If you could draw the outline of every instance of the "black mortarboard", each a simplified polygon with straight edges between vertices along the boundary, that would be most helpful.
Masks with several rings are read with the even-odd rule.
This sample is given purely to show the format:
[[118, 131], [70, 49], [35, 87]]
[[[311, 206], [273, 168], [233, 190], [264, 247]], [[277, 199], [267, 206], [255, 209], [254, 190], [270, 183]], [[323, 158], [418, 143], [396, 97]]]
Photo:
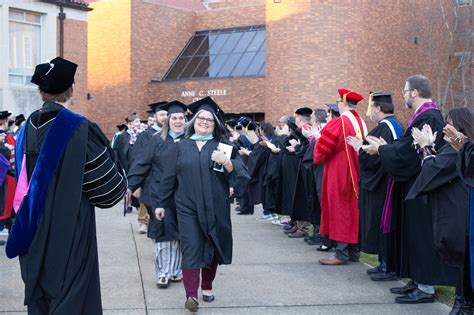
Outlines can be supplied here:
[[147, 124], [148, 122], [148, 120], [141, 120], [139, 121], [143, 124]]
[[168, 103], [167, 104], [160, 107], [162, 110], [166, 110], [168, 112], [168, 116], [169, 115], [176, 113], [185, 113], [187, 110], [187, 106], [181, 102], [176, 100], [173, 101]]
[[381, 102], [392, 104], [392, 95], [391, 93], [381, 92], [375, 92], [371, 94], [372, 96], [372, 101], [376, 101]]
[[9, 127], [13, 126], [15, 122], [13, 121], [15, 120], [9, 120], [8, 123], [8, 127]]
[[24, 115], [22, 114], [18, 115], [15, 118], [15, 124], [16, 126], [20, 126], [22, 122], [24, 122], [26, 120]]
[[310, 117], [313, 112], [313, 110], [307, 107], [303, 107], [298, 109], [295, 111], [295, 114], [307, 117]]
[[160, 101], [162, 102], [159, 102], [148, 105], [150, 108], [150, 110], [146, 112], [151, 113], [155, 113], [161, 110], [166, 110], [161, 108], [169, 102], [164, 101]]
[[233, 118], [234, 119], [230, 119], [225, 122], [225, 124], [231, 127], [232, 128], [236, 127], [238, 123], [237, 120]]
[[124, 130], [128, 128], [125, 124], [121, 124], [116, 126], [118, 129], [120, 131]]
[[337, 104], [324, 104], [329, 107], [329, 109], [335, 112], [339, 112], [339, 109]]
[[60, 57], [57, 57], [49, 62], [40, 64], [36, 66], [35, 71], [32, 77], [31, 82], [39, 86], [40, 90], [46, 93], [56, 95], [54, 94], [59, 94], [67, 90], [74, 82], [74, 76], [78, 65]]
[[13, 114], [7, 111], [0, 111], [0, 119], [4, 119], [8, 118], [8, 117]]
[[224, 113], [217, 103], [214, 102], [212, 98], [208, 96], [189, 105], [188, 108], [192, 113], [194, 115], [201, 110], [205, 110], [211, 112], [217, 116], [218, 118], [223, 119], [224, 115]]

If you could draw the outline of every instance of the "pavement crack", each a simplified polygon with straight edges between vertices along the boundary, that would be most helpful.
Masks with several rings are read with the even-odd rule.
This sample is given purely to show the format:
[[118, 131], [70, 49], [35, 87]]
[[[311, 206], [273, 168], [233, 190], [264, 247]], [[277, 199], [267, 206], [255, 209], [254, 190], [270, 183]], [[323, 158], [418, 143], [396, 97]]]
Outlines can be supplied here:
[[144, 283], [143, 276], [141, 268], [140, 257], [139, 258], [138, 248], [135, 236], [133, 229], [133, 224], [130, 222], [131, 233], [132, 235], [135, 248], [136, 256], [138, 267], [140, 278], [141, 285], [142, 289], [143, 298], [145, 310], [145, 314], [148, 315], [148, 306], [146, 298]]

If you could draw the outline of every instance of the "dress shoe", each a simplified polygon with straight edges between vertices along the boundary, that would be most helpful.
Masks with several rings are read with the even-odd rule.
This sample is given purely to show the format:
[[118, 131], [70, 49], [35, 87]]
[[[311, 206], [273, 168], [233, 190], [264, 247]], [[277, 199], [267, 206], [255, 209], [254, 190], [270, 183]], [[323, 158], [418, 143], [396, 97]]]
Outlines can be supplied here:
[[204, 295], [203, 293], [202, 297], [203, 301], [208, 302], [213, 302], [215, 300], [215, 296], [213, 295]]
[[371, 274], [370, 277], [372, 281], [394, 281], [399, 279], [395, 272], [390, 272], [388, 273], [382, 272], [379, 273]]
[[305, 237], [304, 236], [304, 241], [307, 242], [313, 239], [314, 239], [314, 235], [309, 236], [309, 235]]
[[185, 303], [185, 308], [191, 312], [195, 313], [196, 312], [197, 312], [199, 308], [199, 304], [197, 300], [197, 298], [192, 297], [188, 297], [188, 298]]
[[127, 206], [126, 213], [132, 213], [133, 209], [130, 205], [128, 208]]
[[302, 238], [307, 236], [309, 234], [306, 232], [304, 232], [300, 230], [297, 230], [297, 231], [293, 233], [289, 233], [288, 236], [288, 237], [293, 238]]
[[247, 212], [240, 211], [242, 212], [238, 212], [237, 215], [252, 215], [255, 213], [252, 211], [245, 211]]
[[371, 268], [366, 271], [368, 275], [370, 275], [378, 273], [382, 273], [383, 271], [380, 265], [377, 266], [372, 268]]
[[4, 246], [6, 242], [4, 240], [0, 240], [0, 246]]
[[417, 288], [411, 292], [406, 295], [400, 296], [395, 298], [395, 302], [401, 304], [409, 304], [428, 303], [433, 303], [434, 301], [434, 294], [429, 294], [422, 291]]
[[323, 243], [315, 238], [314, 238], [312, 239], [311, 239], [307, 241], [306, 240], [307, 245], [320, 245]]
[[324, 259], [320, 259], [319, 262], [322, 265], [329, 265], [333, 266], [338, 265], [342, 265], [346, 264], [346, 262], [342, 260], [336, 259], [338, 258], [332, 257], [334, 258]]
[[293, 228], [284, 231], [285, 234], [289, 234], [294, 233], [299, 229], [295, 226], [291, 227]]
[[288, 224], [283, 226], [283, 230], [289, 230], [295, 227], [294, 225]]
[[360, 261], [360, 259], [358, 255], [353, 255], [355, 256], [350, 256], [349, 259], [350, 262], [356, 262], [356, 263]]
[[449, 314], [450, 315], [459, 315], [470, 314], [474, 314], [472, 307], [465, 299], [464, 296], [462, 296], [456, 295], [453, 307]]
[[401, 287], [395, 287], [390, 289], [390, 292], [394, 294], [406, 295], [407, 294], [417, 289], [417, 285], [412, 281], [409, 281], [405, 286]]
[[333, 247], [329, 247], [324, 245], [320, 245], [316, 250], [322, 252], [327, 252], [331, 250], [332, 248]]

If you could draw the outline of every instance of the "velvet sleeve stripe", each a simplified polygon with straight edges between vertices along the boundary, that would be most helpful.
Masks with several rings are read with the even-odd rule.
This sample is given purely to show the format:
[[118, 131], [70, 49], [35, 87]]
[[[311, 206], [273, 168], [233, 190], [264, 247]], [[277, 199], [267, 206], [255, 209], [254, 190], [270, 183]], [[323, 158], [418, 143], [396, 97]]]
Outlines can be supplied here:
[[[84, 176], [83, 191], [89, 191], [95, 188], [97, 188], [101, 186], [115, 176], [116, 172], [116, 166], [114, 165], [103, 165], [102, 169]], [[108, 166], [108, 168], [104, 170], [105, 166]]]
[[87, 173], [95, 169], [104, 163], [110, 157], [105, 153], [107, 152], [107, 148], [105, 146], [104, 149], [98, 156], [91, 160], [85, 163], [85, 173]]

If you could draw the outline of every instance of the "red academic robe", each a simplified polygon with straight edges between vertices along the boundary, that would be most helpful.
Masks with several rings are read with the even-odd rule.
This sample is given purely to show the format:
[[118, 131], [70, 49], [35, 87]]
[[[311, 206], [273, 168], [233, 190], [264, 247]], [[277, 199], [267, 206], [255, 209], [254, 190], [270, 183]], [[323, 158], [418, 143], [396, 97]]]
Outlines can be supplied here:
[[[3, 215], [0, 215], [0, 220], [4, 220], [8, 219], [12, 217], [13, 203], [14, 196], [16, 188], [16, 181], [14, 176], [7, 174], [5, 179], [6, 183], [6, 190], [5, 201]], [[12, 135], [8, 135], [6, 139], [6, 143], [11, 144], [9, 145], [15, 146], [16, 140]], [[14, 163], [14, 150], [13, 148], [10, 160], [10, 163], [13, 167]]]
[[359, 166], [358, 153], [347, 142], [347, 136], [357, 136], [363, 139], [367, 133], [367, 128], [364, 122], [355, 111], [348, 111], [339, 117], [332, 120], [322, 129], [320, 138], [318, 139], [314, 148], [314, 163], [319, 164], [324, 163], [324, 171], [321, 196], [321, 218], [320, 233], [324, 235], [328, 235], [331, 240], [353, 244], [358, 244], [359, 220], [358, 197]]

